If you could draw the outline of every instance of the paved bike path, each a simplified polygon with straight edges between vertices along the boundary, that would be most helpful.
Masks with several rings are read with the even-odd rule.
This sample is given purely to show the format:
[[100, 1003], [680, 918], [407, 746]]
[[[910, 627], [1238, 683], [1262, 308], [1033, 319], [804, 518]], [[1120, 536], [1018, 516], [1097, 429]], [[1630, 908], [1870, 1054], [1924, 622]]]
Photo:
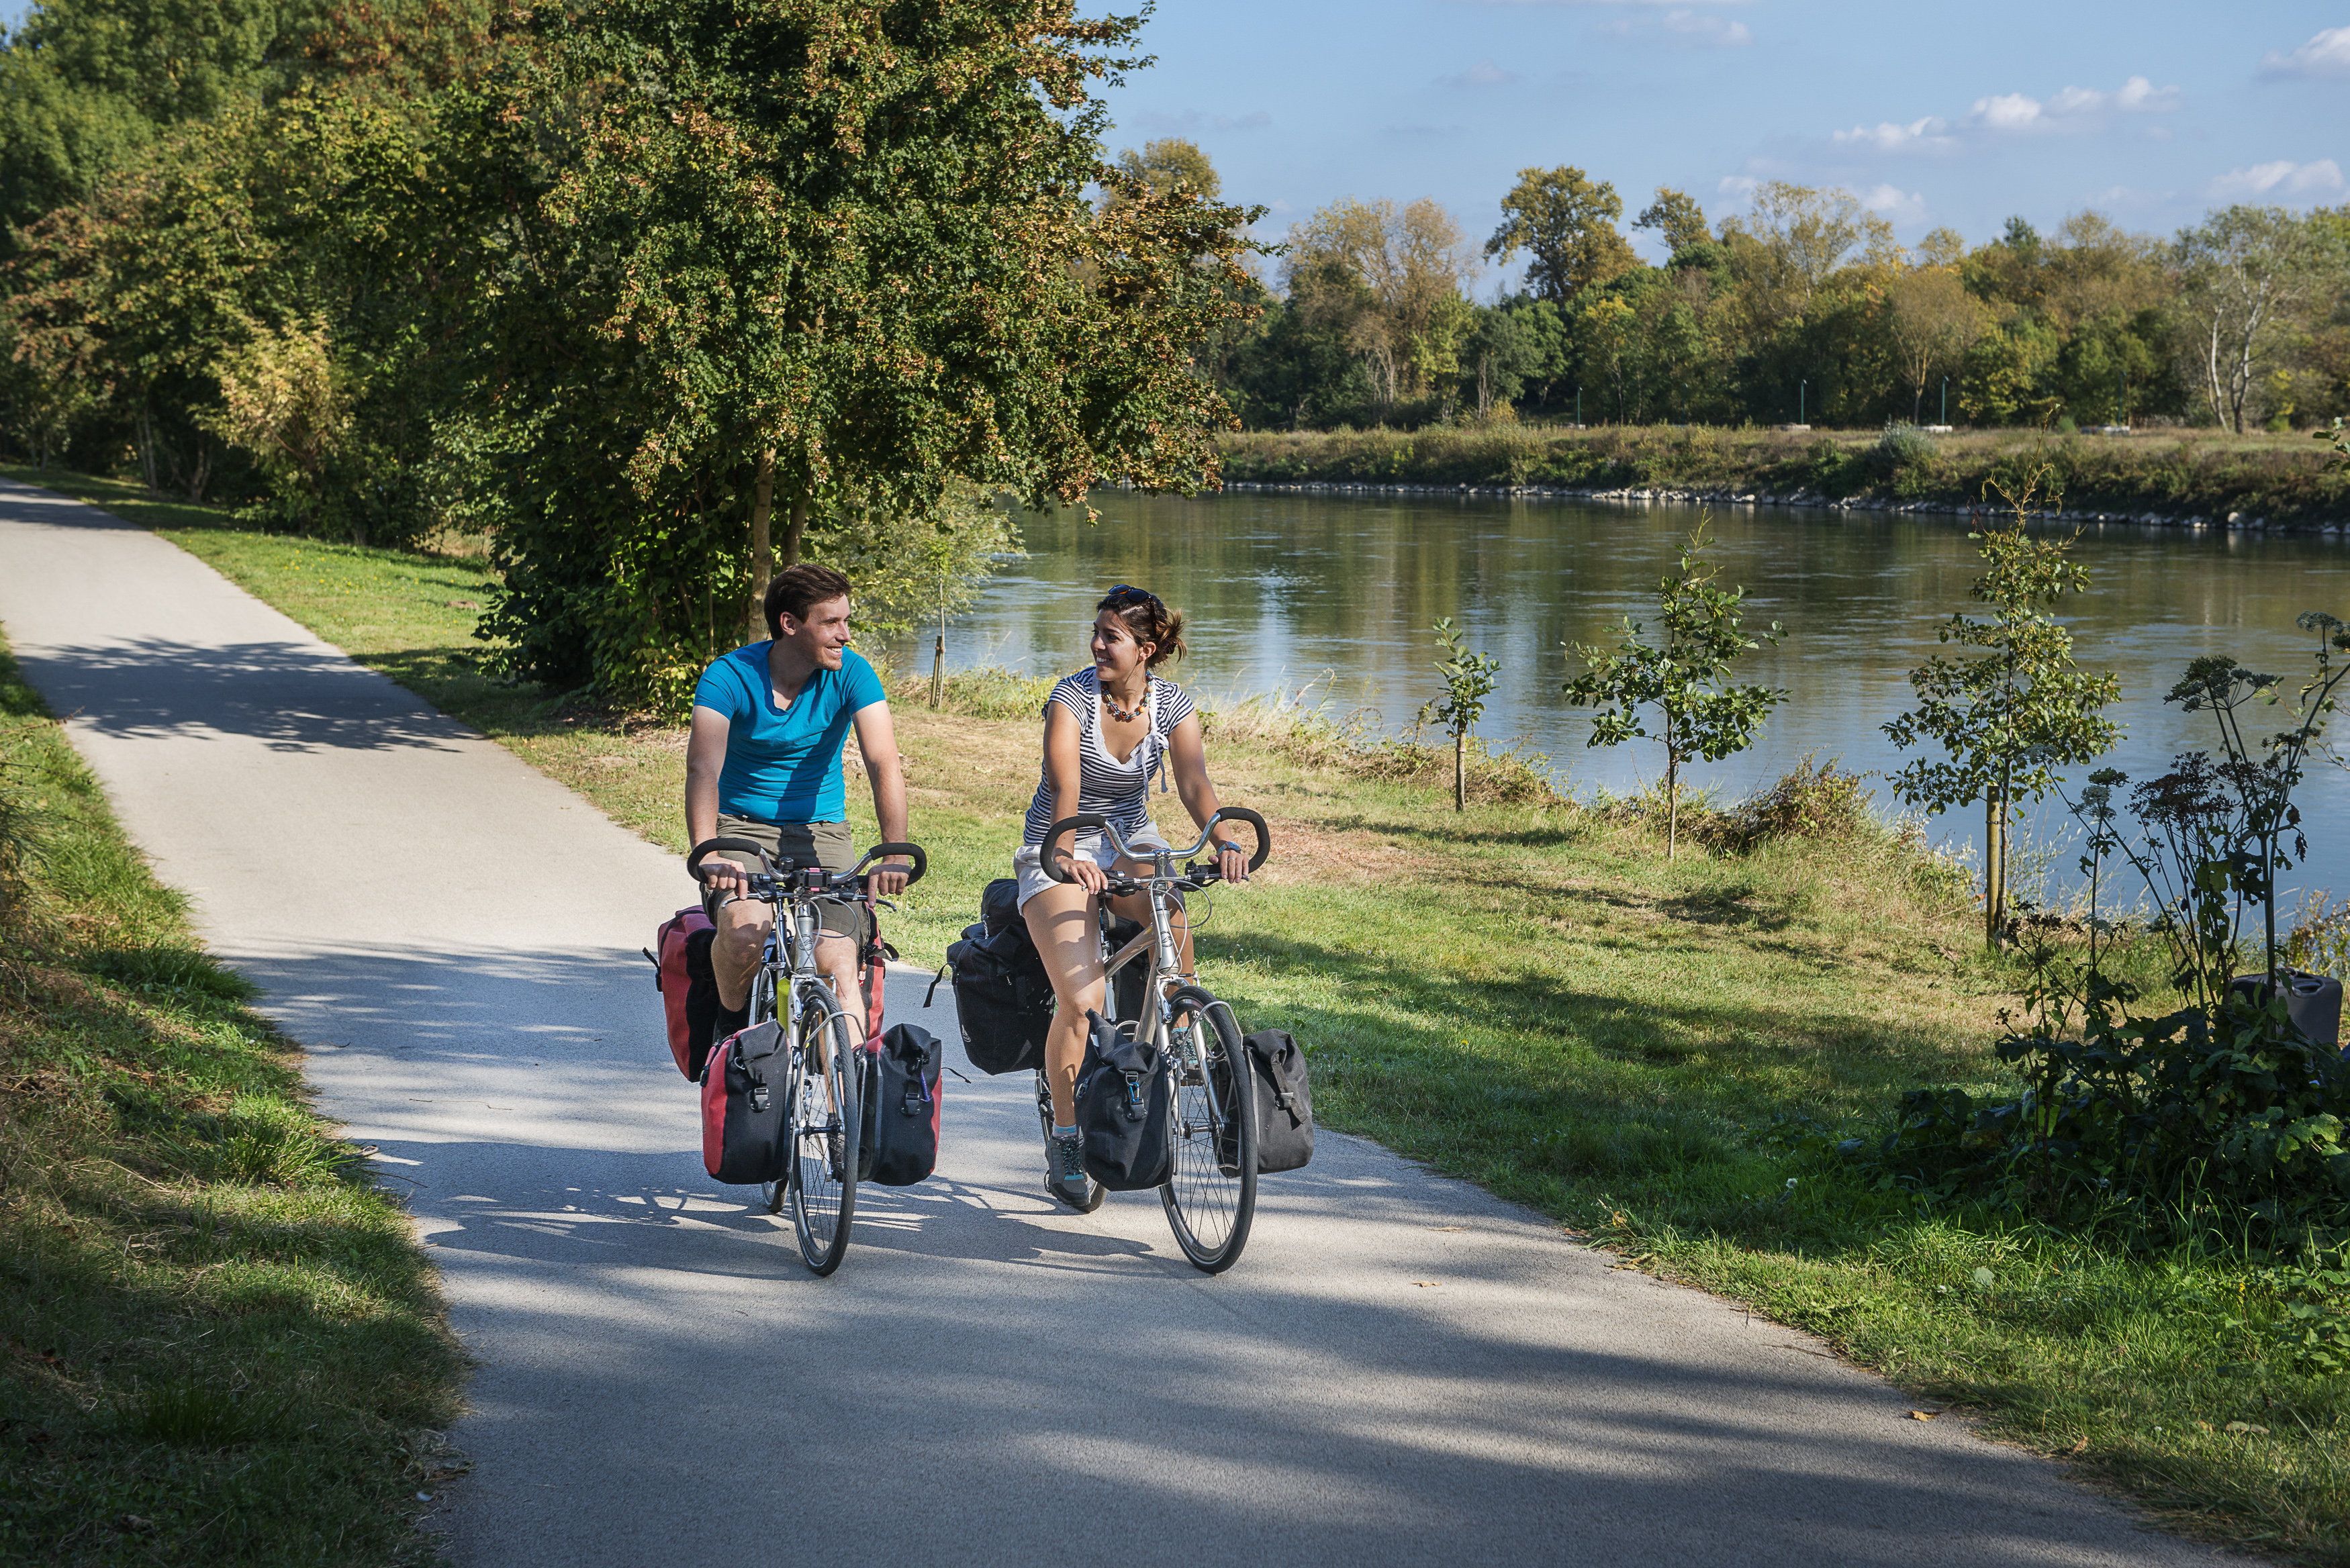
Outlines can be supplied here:
[[[702, 1173], [693, 1094], [668, 1064], [641, 944], [690, 890], [676, 860], [155, 537], [47, 493], [0, 483], [0, 625], [163, 878], [192, 893], [206, 940], [264, 988], [263, 1006], [306, 1043], [319, 1102], [404, 1180], [478, 1372], [456, 1438], [477, 1468], [442, 1499], [454, 1560], [484, 1567], [837, 1560], [1163, 1563], [2182, 1564], [2219, 1561], [2068, 1483], [2051, 1464], [1907, 1414], [1913, 1403], [1799, 1335], [1573, 1245], [1537, 1218], [1358, 1140], [1325, 1134], [1309, 1170], [1268, 1179], [1246, 1258], [1213, 1281], [1181, 1262], [1153, 1195], [1118, 1196], [1090, 1218], [1051, 1207], [1024, 1081], [949, 1082], [940, 1177], [913, 1189], [863, 1189], [852, 1251], [831, 1281], [805, 1274], [787, 1228]], [[888, 1011], [953, 1037], [947, 993], [926, 1014], [920, 978], [892, 975]]]

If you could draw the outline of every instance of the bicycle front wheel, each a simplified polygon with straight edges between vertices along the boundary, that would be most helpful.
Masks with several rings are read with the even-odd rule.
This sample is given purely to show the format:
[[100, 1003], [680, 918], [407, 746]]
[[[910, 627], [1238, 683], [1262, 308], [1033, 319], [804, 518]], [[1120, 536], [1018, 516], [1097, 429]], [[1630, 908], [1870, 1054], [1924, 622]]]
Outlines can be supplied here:
[[1254, 1085], [1238, 1026], [1229, 1007], [1197, 986], [1186, 985], [1175, 992], [1170, 1050], [1177, 1079], [1170, 1179], [1161, 1189], [1162, 1202], [1179, 1246], [1192, 1265], [1212, 1275], [1237, 1262], [1250, 1231], [1257, 1186]]
[[844, 1256], [851, 1230], [862, 1128], [859, 1111], [858, 1037], [835, 999], [827, 992], [811, 989], [804, 999], [795, 1032], [791, 1072], [789, 1199], [801, 1254], [806, 1266], [819, 1277], [833, 1272]]

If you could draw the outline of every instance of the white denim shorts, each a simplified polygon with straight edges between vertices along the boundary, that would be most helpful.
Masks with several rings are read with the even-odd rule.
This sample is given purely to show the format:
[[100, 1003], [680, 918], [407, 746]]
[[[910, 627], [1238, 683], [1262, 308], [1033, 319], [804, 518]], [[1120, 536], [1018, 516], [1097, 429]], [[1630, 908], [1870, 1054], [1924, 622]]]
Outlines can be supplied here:
[[[1013, 857], [1013, 867], [1018, 882], [1018, 901], [1022, 908], [1038, 893], [1057, 884], [1042, 868], [1040, 845], [1023, 845]], [[1104, 834], [1094, 833], [1072, 835], [1069, 841], [1073, 854], [1088, 855], [1106, 869], [1116, 862], [1118, 854]], [[1139, 830], [1125, 835], [1128, 846], [1136, 849], [1158, 851], [1171, 847], [1153, 826], [1146, 823]]]

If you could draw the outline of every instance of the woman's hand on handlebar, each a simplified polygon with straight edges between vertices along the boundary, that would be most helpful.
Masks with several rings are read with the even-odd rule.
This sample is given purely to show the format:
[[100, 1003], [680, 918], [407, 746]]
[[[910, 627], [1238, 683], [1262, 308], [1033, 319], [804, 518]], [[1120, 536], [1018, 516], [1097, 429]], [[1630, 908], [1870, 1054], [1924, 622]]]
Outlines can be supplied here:
[[1066, 870], [1070, 880], [1082, 888], [1090, 895], [1100, 895], [1108, 888], [1110, 878], [1092, 855], [1076, 853], [1067, 847], [1056, 847], [1055, 852], [1059, 862]]
[[1227, 883], [1238, 884], [1248, 882], [1249, 852], [1233, 841], [1227, 840], [1219, 850], [1216, 862], [1221, 879]]

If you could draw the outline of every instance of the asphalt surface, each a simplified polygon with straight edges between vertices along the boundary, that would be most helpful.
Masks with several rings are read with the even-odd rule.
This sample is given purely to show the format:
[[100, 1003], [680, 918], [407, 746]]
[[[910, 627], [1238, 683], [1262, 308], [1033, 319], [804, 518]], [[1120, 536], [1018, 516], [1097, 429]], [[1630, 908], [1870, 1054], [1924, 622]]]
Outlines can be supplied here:
[[[452, 1556], [464, 1565], [879, 1562], [1152, 1563], [2185, 1564], [2219, 1562], [1950, 1417], [1914, 1421], [1913, 1402], [1804, 1337], [1573, 1244], [1540, 1219], [1361, 1141], [1325, 1133], [1310, 1169], [1268, 1179], [1245, 1259], [1214, 1280], [1180, 1260], [1154, 1195], [1118, 1195], [1090, 1218], [1051, 1206], [1025, 1080], [948, 1081], [941, 1172], [912, 1189], [864, 1189], [851, 1253], [829, 1281], [802, 1270], [786, 1223], [702, 1174], [693, 1093], [669, 1063], [643, 944], [691, 892], [678, 861], [160, 540], [46, 492], [0, 484], [0, 625], [164, 879], [192, 893], [206, 940], [264, 988], [264, 1006], [305, 1043], [319, 1103], [411, 1188], [416, 1225], [442, 1269], [454, 1325], [481, 1363], [456, 1438], [476, 1468], [439, 1500]], [[888, 1012], [954, 1037], [946, 991], [926, 1013], [920, 976], [891, 977]]]

